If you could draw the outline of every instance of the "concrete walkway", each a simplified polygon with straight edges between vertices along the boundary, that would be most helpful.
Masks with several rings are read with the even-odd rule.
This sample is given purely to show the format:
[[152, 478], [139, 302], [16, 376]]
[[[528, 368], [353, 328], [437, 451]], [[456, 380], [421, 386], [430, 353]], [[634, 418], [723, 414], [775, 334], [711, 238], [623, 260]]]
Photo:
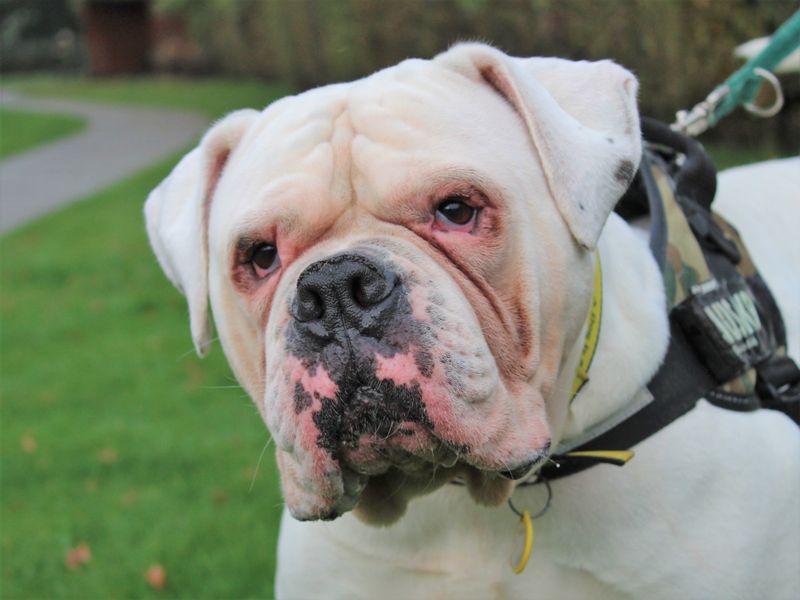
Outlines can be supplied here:
[[127, 107], [66, 100], [25, 97], [0, 89], [0, 103], [4, 108], [73, 115], [86, 119], [88, 125], [81, 133], [46, 144], [0, 161], [0, 233], [6, 232], [40, 216], [101, 189], [121, 179], [174, 154], [196, 140], [209, 125], [209, 119], [200, 115], [169, 110]]

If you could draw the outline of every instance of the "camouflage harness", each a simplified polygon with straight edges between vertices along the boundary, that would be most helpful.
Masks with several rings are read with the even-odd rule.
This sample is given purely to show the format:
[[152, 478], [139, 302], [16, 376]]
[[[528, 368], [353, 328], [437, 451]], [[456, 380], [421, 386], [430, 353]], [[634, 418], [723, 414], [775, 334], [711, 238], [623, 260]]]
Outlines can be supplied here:
[[617, 450], [629, 449], [692, 409], [701, 398], [723, 408], [740, 411], [772, 409], [784, 412], [800, 426], [800, 370], [785, 353], [786, 337], [783, 321], [775, 300], [755, 267], [735, 228], [710, 209], [716, 189], [716, 171], [699, 143], [654, 120], [644, 119], [642, 125], [646, 144], [638, 174], [615, 210], [626, 219], [649, 215], [651, 222], [650, 248], [662, 271], [670, 320], [670, 344], [662, 367], [634, 401], [634, 411], [614, 415], [571, 443], [560, 447], [539, 473], [538, 481], [547, 481], [575, 473], [600, 462], [622, 465], [626, 462], [611, 458]]

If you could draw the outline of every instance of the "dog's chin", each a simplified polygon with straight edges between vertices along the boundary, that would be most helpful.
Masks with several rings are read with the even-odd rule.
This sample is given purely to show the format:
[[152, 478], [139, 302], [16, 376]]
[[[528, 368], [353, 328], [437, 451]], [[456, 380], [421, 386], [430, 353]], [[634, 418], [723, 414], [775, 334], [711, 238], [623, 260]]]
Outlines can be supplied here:
[[429, 494], [446, 485], [457, 484], [460, 493], [468, 494], [476, 503], [486, 506], [498, 506], [507, 501], [513, 491], [516, 481], [529, 477], [546, 457], [547, 447], [540, 451], [532, 461], [512, 469], [501, 471], [483, 468], [467, 462], [476, 458], [463, 455], [451, 445], [434, 437], [428, 432], [422, 432], [423, 443], [413, 448], [370, 444], [371, 436], [363, 436], [362, 443], [355, 443], [337, 452], [338, 474], [341, 482], [336, 496], [317, 496], [305, 505], [291, 502], [292, 496], [287, 494], [287, 503], [294, 517], [300, 520], [333, 520], [350, 511], [362, 522], [376, 526], [387, 526], [397, 521], [405, 514], [411, 499]]
[[430, 493], [445, 485], [457, 483], [471, 496], [476, 503], [487, 506], [497, 506], [507, 501], [513, 491], [514, 483], [497, 472], [483, 471], [466, 464], [458, 463], [450, 467], [432, 465], [425, 469], [416, 469], [412, 472], [396, 467], [391, 467], [383, 473], [369, 478], [353, 510], [354, 515], [364, 523], [375, 526], [384, 526], [393, 524], [405, 514], [409, 503], [413, 498]]

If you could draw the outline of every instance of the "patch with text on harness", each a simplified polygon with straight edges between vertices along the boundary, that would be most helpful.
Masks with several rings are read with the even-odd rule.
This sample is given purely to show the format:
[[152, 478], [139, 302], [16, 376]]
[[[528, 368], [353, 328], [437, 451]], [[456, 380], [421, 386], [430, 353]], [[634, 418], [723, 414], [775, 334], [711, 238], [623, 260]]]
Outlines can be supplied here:
[[691, 287], [691, 295], [673, 310], [674, 317], [693, 346], [714, 376], [721, 381], [726, 381], [769, 358], [775, 350], [774, 341], [769, 331], [760, 318], [756, 300], [743, 280], [719, 280], [714, 278]]

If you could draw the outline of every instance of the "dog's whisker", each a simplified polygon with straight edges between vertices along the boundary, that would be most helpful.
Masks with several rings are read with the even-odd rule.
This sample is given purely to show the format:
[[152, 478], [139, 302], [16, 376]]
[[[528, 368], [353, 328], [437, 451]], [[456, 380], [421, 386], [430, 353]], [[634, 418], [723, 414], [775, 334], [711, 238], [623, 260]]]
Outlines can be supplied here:
[[264, 446], [261, 451], [252, 477], [248, 491], [248, 494], [252, 492], [253, 487], [258, 474], [263, 457], [267, 449], [272, 441], [271, 435], [267, 440]]
[[203, 386], [203, 389], [241, 389], [243, 388], [239, 385], [221, 385], [217, 386]]

